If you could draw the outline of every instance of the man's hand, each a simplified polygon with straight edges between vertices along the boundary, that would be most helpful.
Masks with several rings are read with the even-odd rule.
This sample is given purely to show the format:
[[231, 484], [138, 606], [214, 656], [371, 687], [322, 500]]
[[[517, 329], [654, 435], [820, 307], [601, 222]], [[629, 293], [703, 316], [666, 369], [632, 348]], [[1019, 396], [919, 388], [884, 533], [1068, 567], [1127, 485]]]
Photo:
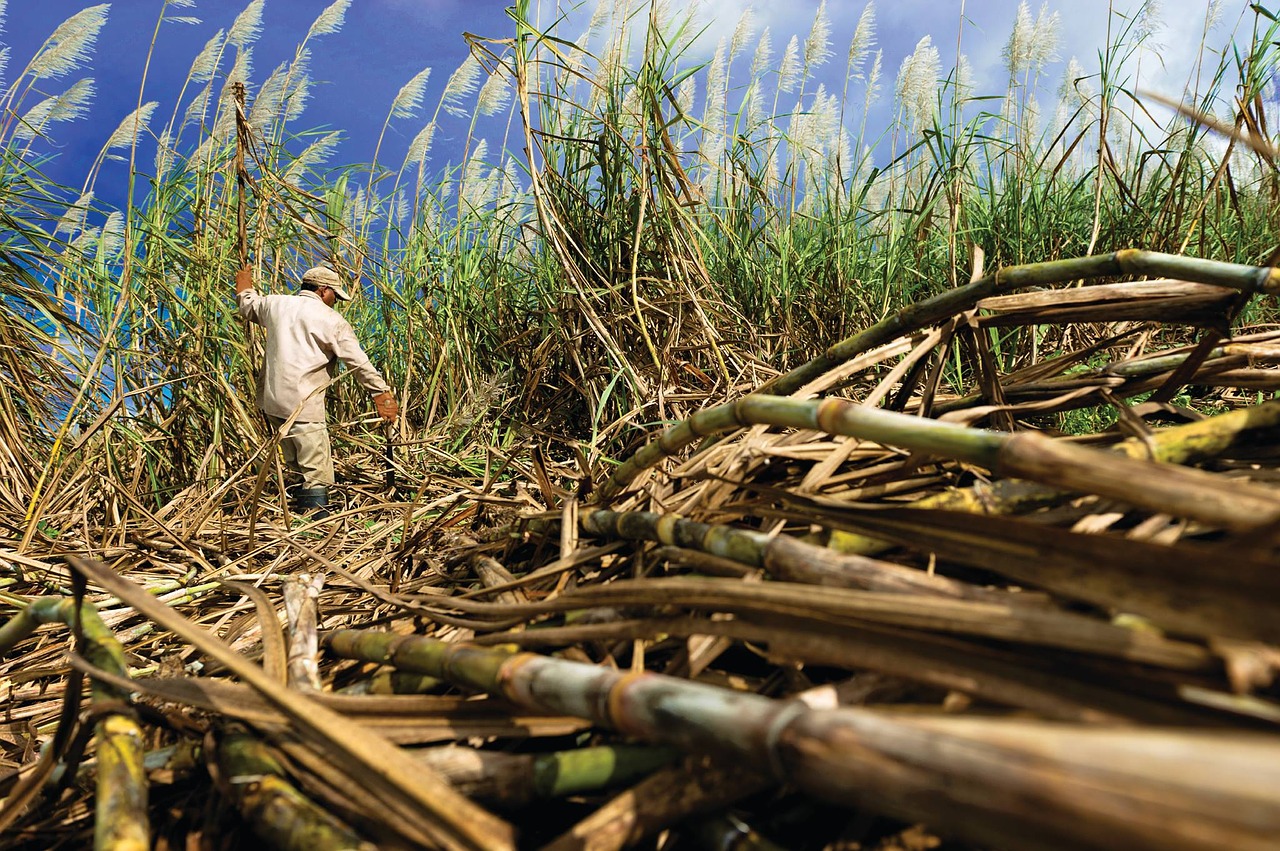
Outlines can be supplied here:
[[235, 277], [235, 291], [237, 295], [254, 287], [251, 267], [245, 266], [237, 271]]
[[388, 391], [375, 395], [373, 399], [377, 413], [381, 416], [384, 421], [393, 422], [397, 418], [399, 411], [399, 406], [393, 391]]

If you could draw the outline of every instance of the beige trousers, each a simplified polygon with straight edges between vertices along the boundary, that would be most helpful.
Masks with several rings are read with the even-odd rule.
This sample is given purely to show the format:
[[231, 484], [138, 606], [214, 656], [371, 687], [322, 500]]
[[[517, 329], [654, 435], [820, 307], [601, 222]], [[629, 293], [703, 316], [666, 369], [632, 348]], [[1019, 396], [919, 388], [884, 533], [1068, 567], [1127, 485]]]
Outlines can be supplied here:
[[[334, 485], [335, 479], [329, 438], [325, 422], [295, 422], [281, 439], [280, 444], [287, 469], [301, 476], [305, 487]], [[285, 420], [268, 414], [267, 419], [277, 431], [283, 426]]]

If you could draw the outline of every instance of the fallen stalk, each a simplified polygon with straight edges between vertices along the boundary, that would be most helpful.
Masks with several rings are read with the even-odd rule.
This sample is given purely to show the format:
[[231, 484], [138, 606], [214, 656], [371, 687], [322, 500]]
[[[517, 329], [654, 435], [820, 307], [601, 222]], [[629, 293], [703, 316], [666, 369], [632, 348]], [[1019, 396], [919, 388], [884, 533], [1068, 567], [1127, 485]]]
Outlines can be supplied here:
[[983, 298], [1024, 288], [1098, 277], [1124, 275], [1154, 275], [1219, 286], [1251, 294], [1280, 292], [1280, 269], [1273, 267], [1257, 267], [1135, 249], [1126, 249], [1109, 254], [1006, 267], [973, 282], [904, 308], [867, 329], [833, 345], [817, 357], [760, 387], [758, 393], [785, 396], [796, 392], [806, 384], [861, 353], [923, 327], [934, 324], [973, 307]]
[[[101, 714], [95, 725], [97, 770], [94, 840], [95, 851], [145, 851], [151, 846], [147, 808], [147, 782], [144, 764], [145, 752], [141, 728], [129, 704], [129, 693], [95, 679], [91, 681], [90, 694], [95, 705], [111, 708]], [[82, 603], [78, 610], [72, 598], [44, 597], [33, 600], [0, 628], [0, 657], [5, 656], [42, 625], [56, 623], [75, 629], [78, 620], [84, 643], [82, 655], [94, 665], [124, 679], [128, 678], [128, 668], [121, 645], [91, 603]]]
[[531, 654], [366, 631], [342, 630], [327, 636], [327, 648], [341, 657], [394, 664], [502, 697], [521, 707], [578, 715], [627, 734], [692, 750], [723, 753], [826, 800], [872, 808], [903, 819], [920, 820], [975, 842], [1018, 848], [1042, 848], [1047, 830], [1059, 844], [1154, 849], [1269, 849], [1280, 826], [1280, 746], [1271, 736], [1163, 730], [1103, 729], [996, 719], [894, 717], [864, 709], [813, 710], [798, 702], [777, 700], [650, 673], [631, 673]]
[[1069, 491], [1098, 494], [1136, 506], [1238, 531], [1250, 530], [1280, 521], [1280, 495], [1264, 488], [1227, 480], [1208, 472], [1109, 453], [1026, 432], [1014, 434], [983, 430], [862, 406], [844, 399], [803, 400], [755, 394], [703, 411], [669, 429], [626, 461], [600, 489], [600, 504], [606, 504], [643, 471], [681, 450], [699, 437], [752, 425], [767, 425], [811, 430], [851, 437], [980, 466], [999, 476], [1028, 479]]
[[233, 727], [220, 738], [217, 753], [219, 766], [234, 802], [260, 839], [281, 851], [373, 851], [374, 845], [364, 840], [347, 825], [309, 799], [290, 782], [283, 766], [268, 746], [241, 728]]

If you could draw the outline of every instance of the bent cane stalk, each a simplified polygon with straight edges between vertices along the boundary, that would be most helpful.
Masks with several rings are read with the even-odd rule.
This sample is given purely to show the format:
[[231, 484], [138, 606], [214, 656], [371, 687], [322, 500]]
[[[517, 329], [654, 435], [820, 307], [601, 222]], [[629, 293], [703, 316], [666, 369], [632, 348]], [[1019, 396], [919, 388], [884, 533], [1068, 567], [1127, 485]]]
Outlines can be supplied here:
[[1268, 848], [1280, 826], [1280, 802], [1270, 791], [1280, 785], [1280, 746], [1270, 736], [1196, 731], [1081, 728], [1071, 725], [975, 718], [902, 718], [863, 709], [812, 710], [804, 705], [648, 673], [630, 673], [500, 648], [485, 648], [367, 631], [343, 630], [328, 635], [327, 646], [339, 656], [395, 665], [450, 680], [540, 711], [578, 715], [636, 737], [732, 756], [819, 797], [845, 805], [865, 805], [900, 818], [920, 820], [973, 841], [1016, 847], [1038, 847], [1047, 828], [1063, 843], [1183, 849]]
[[[95, 725], [97, 766], [94, 842], [95, 851], [145, 851], [151, 846], [147, 808], [147, 776], [144, 766], [144, 748], [141, 727], [127, 703], [130, 696], [119, 689], [93, 679], [89, 690], [95, 704], [121, 707], [104, 713]], [[77, 614], [73, 598], [45, 597], [33, 600], [0, 628], [0, 658], [5, 655], [42, 625], [56, 623], [74, 628]], [[84, 656], [95, 666], [123, 678], [128, 678], [128, 668], [121, 645], [92, 604], [83, 603], [77, 613], [85, 643]]]
[[862, 406], [843, 399], [804, 400], [756, 394], [699, 413], [663, 433], [616, 470], [600, 490], [600, 504], [606, 504], [641, 472], [705, 435], [758, 424], [818, 431], [857, 438], [977, 465], [1002, 476], [1027, 479], [1066, 490], [1110, 497], [1136, 506], [1238, 531], [1258, 528], [1280, 520], [1280, 495], [1268, 489], [1228, 480], [1207, 472], [1129, 457], [1052, 440], [1035, 433], [1013, 434], [976, 429]]
[[973, 282], [904, 308], [873, 326], [831, 346], [822, 354], [788, 373], [761, 386], [757, 393], [789, 396], [807, 383], [864, 351], [973, 307], [982, 298], [1023, 288], [1097, 277], [1123, 275], [1157, 275], [1224, 287], [1247, 293], [1275, 293], [1280, 291], [1280, 270], [1273, 267], [1257, 267], [1135, 249], [1125, 249], [1110, 254], [1006, 267]]
[[[1244, 440], [1261, 438], [1262, 434], [1280, 426], [1280, 402], [1273, 401], [1256, 406], [1227, 413], [1186, 424], [1157, 430], [1142, 438], [1129, 438], [1109, 450], [1132, 458], [1152, 460], [1172, 464], [1185, 464], [1216, 457]], [[980, 494], [974, 487], [949, 490], [917, 500], [909, 504], [911, 508], [948, 510], [975, 513], [1014, 513], [1055, 503], [1069, 496], [1067, 492], [1050, 486], [1015, 480], [1002, 480], [985, 486]], [[879, 539], [843, 530], [832, 530], [830, 546], [842, 553], [872, 555], [890, 549], [892, 545]]]
[[219, 741], [217, 758], [236, 804], [257, 835], [272, 847], [287, 851], [372, 851], [376, 846], [364, 840], [347, 825], [309, 799], [289, 781], [284, 767], [266, 745], [236, 724]]

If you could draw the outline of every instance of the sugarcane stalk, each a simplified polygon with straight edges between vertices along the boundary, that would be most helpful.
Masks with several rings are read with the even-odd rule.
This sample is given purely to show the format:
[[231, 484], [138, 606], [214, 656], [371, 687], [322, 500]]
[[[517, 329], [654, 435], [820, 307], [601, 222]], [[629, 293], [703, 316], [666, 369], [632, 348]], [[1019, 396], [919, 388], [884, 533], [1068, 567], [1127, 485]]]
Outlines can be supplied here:
[[429, 765], [458, 790], [469, 797], [498, 802], [511, 806], [524, 806], [535, 800], [556, 798], [600, 790], [636, 779], [672, 761], [679, 754], [675, 749], [648, 745], [627, 745], [620, 744], [579, 748], [543, 754], [511, 754], [493, 751], [483, 751], [457, 745], [423, 749], [414, 754], [419, 760]]
[[242, 728], [234, 727], [221, 737], [217, 752], [218, 763], [236, 805], [257, 836], [272, 847], [284, 851], [372, 851], [376, 846], [360, 837], [352, 828], [312, 801], [291, 783], [283, 766], [268, 746]]
[[368, 678], [357, 682], [340, 690], [341, 694], [356, 695], [399, 695], [428, 694], [440, 688], [443, 683], [436, 678], [420, 674], [393, 669], [381, 668]]
[[[1113, 452], [1137, 459], [1145, 458], [1171, 464], [1188, 464], [1216, 457], [1247, 440], [1261, 438], [1261, 433], [1280, 427], [1280, 402], [1273, 401], [1185, 424], [1157, 430], [1141, 438], [1129, 438], [1111, 448]], [[1000, 514], [1016, 513], [1058, 503], [1070, 495], [1064, 490], [1047, 485], [1018, 480], [1002, 480], [990, 484], [946, 491], [917, 500], [909, 504], [912, 508]], [[873, 555], [890, 548], [893, 544], [861, 534], [837, 529], [832, 531], [829, 547], [843, 553]]]
[[[597, 510], [582, 516], [579, 520], [584, 531], [596, 536], [651, 541], [704, 553], [752, 568], [761, 568], [772, 578], [782, 581], [895, 593], [916, 593], [960, 599], [997, 601], [1014, 604], [1020, 602], [1006, 594], [900, 565], [857, 556], [847, 557], [841, 553], [785, 535], [772, 535], [752, 530], [688, 520], [673, 514]], [[559, 521], [540, 522], [535, 517], [527, 527], [532, 531], [541, 531]]]
[[322, 743], [326, 753], [339, 768], [360, 772], [370, 791], [413, 830], [430, 836], [440, 845], [448, 849], [514, 848], [514, 832], [511, 826], [456, 793], [421, 765], [414, 765], [405, 753], [375, 732], [349, 722], [320, 703], [274, 682], [258, 667], [234, 652], [227, 644], [154, 599], [135, 583], [98, 561], [68, 555], [68, 562], [73, 568], [144, 615], [194, 645], [210, 659], [228, 668], [290, 720], [296, 732], [313, 746]]
[[528, 596], [523, 589], [516, 587], [508, 587], [516, 582], [516, 578], [499, 562], [494, 558], [483, 555], [477, 555], [471, 559], [471, 565], [477, 576], [486, 588], [505, 587], [505, 590], [498, 590], [493, 597], [500, 602], [511, 603], [522, 603], [528, 601]]
[[729, 759], [705, 758], [685, 761], [659, 770], [612, 799], [544, 847], [541, 851], [617, 851], [635, 846], [646, 837], [683, 822], [690, 817], [721, 810], [774, 784], [771, 778]]
[[1098, 277], [1122, 275], [1149, 275], [1170, 277], [1229, 288], [1246, 293], [1280, 293], [1280, 271], [1274, 267], [1257, 267], [1135, 249], [1125, 249], [1109, 254], [1006, 267], [966, 285], [942, 293], [902, 309], [867, 329], [833, 345], [817, 357], [760, 387], [760, 394], [790, 395], [811, 381], [859, 354], [884, 343], [972, 308], [983, 298], [1024, 288]]
[[869, 806], [894, 817], [925, 821], [940, 830], [977, 842], [1012, 848], [1041, 848], [1049, 835], [1057, 845], [1158, 849], [1270, 849], [1280, 826], [1280, 743], [1271, 735], [1152, 729], [1111, 729], [988, 718], [907, 717], [854, 708], [819, 710], [800, 704], [649, 673], [631, 673], [501, 648], [484, 649], [423, 638], [344, 630], [329, 635], [328, 647], [342, 657], [395, 662], [539, 711], [577, 715], [637, 738], [723, 754], [841, 806]]
[[324, 583], [323, 573], [304, 573], [286, 578], [283, 589], [284, 602], [288, 624], [287, 676], [289, 686], [296, 689], [318, 691], [321, 687], [318, 664], [317, 600]]
[[917, 453], [946, 457], [985, 468], [1000, 476], [1028, 479], [1071, 491], [1097, 494], [1158, 512], [1162, 512], [1241, 532], [1280, 521], [1280, 496], [1271, 490], [1221, 478], [1208, 472], [1128, 457], [1053, 440], [1035, 433], [1012, 434], [978, 429], [862, 406], [844, 399], [801, 400], [776, 396], [748, 395], [734, 402], [703, 411], [668, 430], [625, 462], [601, 488], [601, 503], [607, 503], [638, 474], [703, 435], [756, 424], [814, 430], [905, 448]]
[[[147, 779], [144, 765], [145, 751], [141, 728], [128, 705], [129, 695], [94, 678], [90, 687], [91, 698], [95, 704], [121, 707], [103, 713], [95, 725], [97, 768], [94, 843], [95, 851], [146, 851], [150, 846], [147, 807]], [[43, 624], [59, 623], [74, 629], [77, 613], [74, 598], [44, 597], [33, 600], [0, 628], [0, 657], [5, 655]], [[128, 678], [128, 667], [120, 643], [102, 620], [95, 606], [85, 601], [78, 610], [81, 633], [84, 639], [83, 655], [92, 665], [123, 678]]]

